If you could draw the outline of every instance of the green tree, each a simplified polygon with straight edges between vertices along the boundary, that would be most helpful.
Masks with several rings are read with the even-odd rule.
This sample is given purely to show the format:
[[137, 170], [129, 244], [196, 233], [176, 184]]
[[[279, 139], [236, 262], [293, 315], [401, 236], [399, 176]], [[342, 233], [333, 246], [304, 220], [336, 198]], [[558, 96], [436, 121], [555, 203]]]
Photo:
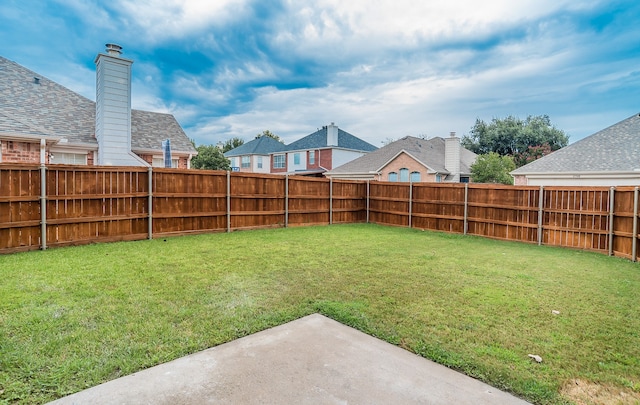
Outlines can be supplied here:
[[[483, 154], [494, 152], [502, 156], [513, 156], [519, 165], [524, 160], [515, 158], [520, 154], [526, 154], [530, 152], [529, 148], [541, 146], [547, 144], [552, 152], [568, 145], [569, 137], [563, 131], [556, 128], [552, 125], [547, 114], [539, 116], [528, 116], [526, 120], [511, 116], [504, 119], [494, 118], [489, 124], [478, 118], [469, 135], [464, 136], [461, 142], [464, 147], [478, 154]], [[531, 156], [543, 155], [535, 153]]]
[[244, 140], [238, 137], [233, 137], [233, 138], [226, 140], [222, 145], [222, 152], [225, 153], [240, 146], [244, 144]]
[[278, 141], [279, 142], [284, 143], [284, 141], [277, 135], [273, 133], [268, 130], [265, 130], [261, 133], [256, 135], [255, 138], [256, 139], [263, 137], [269, 137], [274, 139]]
[[471, 167], [472, 181], [479, 183], [496, 183], [512, 185], [513, 183], [513, 178], [509, 173], [516, 168], [514, 161], [510, 156], [500, 156], [498, 153], [492, 152], [478, 156], [475, 162]]
[[191, 163], [191, 167], [195, 169], [222, 170], [230, 170], [230, 163], [228, 159], [224, 157], [223, 152], [218, 146], [212, 145], [201, 145], [195, 148], [199, 154], [192, 158]]

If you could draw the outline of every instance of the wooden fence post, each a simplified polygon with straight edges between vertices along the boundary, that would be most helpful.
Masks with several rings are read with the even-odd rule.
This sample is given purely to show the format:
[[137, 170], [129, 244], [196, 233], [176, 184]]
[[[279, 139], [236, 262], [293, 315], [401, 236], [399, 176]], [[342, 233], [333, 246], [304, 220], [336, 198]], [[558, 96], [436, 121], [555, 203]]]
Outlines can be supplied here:
[[226, 211], [227, 221], [227, 233], [231, 232], [231, 180], [230, 171], [226, 172], [227, 181], [226, 188], [227, 188], [226, 192], [227, 196], [226, 201], [226, 205], [227, 213]]
[[40, 166], [41, 186], [40, 200], [41, 222], [41, 249], [46, 251], [47, 247], [47, 208], [46, 175], [47, 169], [44, 163]]
[[330, 178], [330, 184], [329, 203], [329, 223], [330, 225], [333, 224], [333, 180], [334, 179]]
[[608, 246], [608, 252], [609, 256], [613, 256], [613, 248], [614, 228], [613, 230], [614, 224], [614, 205], [615, 191], [615, 187], [611, 187], [609, 197], [609, 220], [608, 227], [609, 225]]
[[540, 246], [542, 245], [543, 237], [543, 221], [544, 209], [543, 211], [544, 205], [544, 186], [540, 186], [538, 205], [539, 203], [538, 216], [538, 245]]
[[639, 187], [634, 187], [634, 209], [633, 222], [632, 255], [632, 261], [635, 262], [637, 261], [637, 241], [638, 209], [638, 201]]
[[468, 230], [468, 183], [465, 183], [464, 200], [464, 213], [463, 230], [463, 234], [466, 235]]
[[289, 176], [287, 173], [285, 176], [285, 228], [289, 227], [288, 226], [289, 214]]
[[148, 195], [148, 238], [150, 241], [153, 237], [153, 171], [152, 167], [148, 167], [148, 186], [149, 190]]

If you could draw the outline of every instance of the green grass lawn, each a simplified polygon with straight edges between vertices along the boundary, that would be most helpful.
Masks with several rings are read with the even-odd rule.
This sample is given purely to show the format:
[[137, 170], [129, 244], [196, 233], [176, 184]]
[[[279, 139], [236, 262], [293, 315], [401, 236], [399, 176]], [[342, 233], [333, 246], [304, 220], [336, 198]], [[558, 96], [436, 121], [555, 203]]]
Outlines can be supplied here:
[[[0, 256], [0, 402], [42, 403], [110, 380], [313, 313], [318, 312], [539, 404], [571, 403], [564, 388], [575, 380], [640, 399], [640, 265], [594, 253], [406, 229], [363, 224], [263, 230], [72, 247]], [[527, 354], [541, 355], [543, 363], [532, 361]]]

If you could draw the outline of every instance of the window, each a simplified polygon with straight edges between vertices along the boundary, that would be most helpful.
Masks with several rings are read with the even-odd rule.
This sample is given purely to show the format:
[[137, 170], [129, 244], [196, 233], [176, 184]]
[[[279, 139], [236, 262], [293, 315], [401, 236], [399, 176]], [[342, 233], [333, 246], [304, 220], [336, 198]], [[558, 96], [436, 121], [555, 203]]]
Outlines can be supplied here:
[[258, 169], [262, 169], [263, 167], [263, 158], [262, 156], [258, 156], [257, 159], [257, 167]]
[[310, 165], [314, 165], [315, 163], [315, 151], [309, 151], [309, 163]]
[[281, 154], [279, 155], [274, 155], [273, 160], [273, 167], [274, 169], [281, 168], [285, 168], [285, 155]]
[[400, 181], [403, 182], [408, 182], [409, 180], [409, 170], [405, 168], [403, 168], [399, 170], [400, 176]]
[[435, 177], [435, 181], [439, 183], [440, 182], [442, 182], [442, 176], [438, 174]]
[[299, 165], [300, 163], [300, 153], [294, 153], [294, 165]]
[[250, 156], [242, 156], [241, 159], [241, 167], [244, 168], [249, 168], [250, 166]]
[[398, 177], [396, 172], [390, 172], [388, 175], [388, 181], [393, 182], [394, 182], [398, 181]]
[[[152, 162], [152, 166], [155, 167], [165, 167], [164, 164], [164, 158], [162, 157], [153, 157]], [[171, 165], [172, 168], [177, 168], [178, 166], [178, 158], [172, 158]]]
[[470, 182], [470, 178], [467, 176], [461, 176], [460, 178], [460, 182], [463, 183], [468, 183]]
[[414, 171], [415, 172], [411, 172], [410, 179], [411, 182], [420, 182], [421, 180], [421, 176], [420, 172]]
[[83, 165], [87, 164], [87, 154], [65, 153], [52, 151], [50, 161], [53, 164], [62, 164]]

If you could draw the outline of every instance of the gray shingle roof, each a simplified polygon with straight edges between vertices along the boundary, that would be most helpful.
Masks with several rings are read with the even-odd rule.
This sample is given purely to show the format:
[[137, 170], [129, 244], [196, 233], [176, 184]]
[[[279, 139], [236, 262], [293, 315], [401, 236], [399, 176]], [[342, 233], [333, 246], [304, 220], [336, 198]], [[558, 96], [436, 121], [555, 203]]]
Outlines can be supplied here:
[[[299, 150], [305, 150], [323, 148], [329, 147], [327, 143], [327, 128], [326, 126], [321, 129], [298, 140], [288, 145], [287, 149], [288, 151]], [[338, 129], [338, 145], [334, 147], [352, 150], [370, 152], [378, 148], [357, 137], [339, 128]]]
[[270, 137], [262, 136], [244, 144], [229, 151], [223, 154], [226, 157], [238, 156], [245, 155], [267, 155], [274, 152], [279, 152], [284, 150], [288, 147], [282, 143]]
[[[409, 136], [407, 136], [352, 161], [331, 170], [328, 174], [351, 173], [363, 173], [376, 172], [383, 168], [388, 162], [401, 152], [404, 151], [408, 153], [424, 165], [436, 172], [441, 173], [449, 173], [445, 168], [445, 139], [438, 137], [426, 140]], [[470, 174], [470, 167], [475, 160], [476, 154], [461, 146], [461, 173], [466, 174]]]
[[521, 175], [533, 173], [593, 172], [629, 172], [640, 168], [640, 117], [638, 113], [628, 118], [541, 158], [510, 172], [514, 175]]
[[[0, 134], [42, 136], [66, 138], [69, 144], [87, 144], [97, 147], [95, 136], [95, 102], [86, 98], [43, 76], [5, 58], [0, 56]], [[195, 149], [180, 126], [172, 115], [136, 110], [132, 110], [132, 149], [151, 149], [161, 151], [161, 142], [167, 138], [171, 139], [172, 150], [195, 154]]]

